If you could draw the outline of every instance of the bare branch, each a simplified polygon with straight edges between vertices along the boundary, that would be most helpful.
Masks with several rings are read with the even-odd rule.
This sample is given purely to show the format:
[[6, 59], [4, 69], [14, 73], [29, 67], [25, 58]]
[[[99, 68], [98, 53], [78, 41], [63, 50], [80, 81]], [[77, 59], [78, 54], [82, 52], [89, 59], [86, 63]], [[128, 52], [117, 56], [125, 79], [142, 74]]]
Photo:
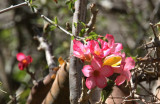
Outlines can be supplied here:
[[16, 8], [28, 5], [28, 1], [24, 2], [13, 6], [11, 5], [10, 7], [0, 10], [0, 14], [8, 11], [13, 9], [17, 9]]
[[87, 27], [90, 29], [87, 30], [87, 34], [89, 34], [93, 29], [93, 27], [96, 21], [96, 17], [98, 12], [98, 9], [96, 9], [95, 4], [91, 4], [90, 7], [90, 8], [92, 15], [89, 22], [88, 21]]
[[58, 71], [55, 79], [54, 83], [53, 83], [51, 88], [47, 95], [42, 104], [69, 104], [69, 72], [68, 74], [69, 70], [69, 63], [65, 62], [64, 62]]

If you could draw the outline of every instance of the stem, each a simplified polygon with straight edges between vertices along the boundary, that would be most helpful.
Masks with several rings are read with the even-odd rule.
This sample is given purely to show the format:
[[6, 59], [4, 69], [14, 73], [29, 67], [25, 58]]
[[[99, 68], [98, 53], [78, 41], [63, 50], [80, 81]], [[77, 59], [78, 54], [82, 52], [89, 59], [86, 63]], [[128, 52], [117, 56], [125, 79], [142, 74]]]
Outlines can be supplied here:
[[28, 1], [21, 3], [13, 6], [12, 4], [10, 7], [0, 10], [0, 14], [8, 11], [13, 9], [27, 5], [28, 5]]
[[33, 84], [35, 85], [37, 82], [35, 78], [35, 74], [29, 71], [29, 68], [27, 66], [26, 71], [31, 77]]
[[72, 34], [66, 30], [62, 27], [57, 24], [53, 23], [54, 22], [47, 17], [43, 15], [41, 15], [41, 19], [42, 18], [49, 23], [56, 26], [58, 28], [64, 32], [68, 35], [73, 36], [80, 39], [85, 39], [82, 37], [80, 37]]

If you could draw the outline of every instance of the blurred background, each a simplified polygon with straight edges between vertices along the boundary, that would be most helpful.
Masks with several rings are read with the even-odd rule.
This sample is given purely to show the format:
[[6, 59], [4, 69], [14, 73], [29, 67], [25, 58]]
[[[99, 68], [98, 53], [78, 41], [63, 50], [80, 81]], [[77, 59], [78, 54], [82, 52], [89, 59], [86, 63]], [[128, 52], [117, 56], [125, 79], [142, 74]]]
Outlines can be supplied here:
[[[31, 65], [30, 70], [36, 73], [36, 79], [39, 80], [43, 78], [47, 74], [48, 68], [43, 51], [38, 51], [37, 48], [39, 44], [38, 41], [34, 40], [33, 37], [35, 34], [32, 27], [36, 27], [43, 31], [44, 26], [46, 23], [40, 16], [32, 12], [28, 6], [25, 6], [0, 14], [0, 81], [3, 83], [0, 85], [0, 89], [6, 91], [7, 93], [0, 92], [0, 104], [4, 104], [9, 102], [10, 98], [7, 96], [17, 96], [19, 101], [24, 104], [32, 86], [31, 80], [29, 75], [27, 75], [25, 71], [20, 71], [18, 68], [18, 62], [16, 59], [16, 54], [21, 51], [27, 55], [31, 55], [33, 59], [33, 63]], [[89, 21], [91, 13], [90, 14], [89, 7], [91, 3], [95, 3], [99, 11], [97, 16], [97, 20], [95, 26], [95, 31], [97, 34], [105, 36], [106, 34], [110, 34], [114, 35], [116, 42], [120, 42], [123, 43], [124, 49], [128, 56], [136, 57], [137, 56], [144, 56], [145, 53], [144, 50], [136, 49], [140, 46], [151, 37], [154, 35], [150, 27], [149, 23], [155, 23], [159, 22], [160, 18], [160, 0], [89, 0], [88, 5], [87, 21]], [[72, 22], [73, 11], [69, 10], [65, 0], [58, 0], [58, 5], [52, 0], [37, 0], [33, 2], [37, 7], [40, 12], [51, 19], [54, 19], [55, 16], [57, 16], [60, 26], [65, 27], [67, 21], [71, 26]], [[46, 33], [46, 37], [51, 45], [53, 54], [56, 59], [61, 56], [65, 59], [69, 58], [70, 40], [71, 38], [59, 29], [53, 29], [55, 30]], [[13, 5], [24, 2], [24, 0], [0, 0], [0, 10]]]

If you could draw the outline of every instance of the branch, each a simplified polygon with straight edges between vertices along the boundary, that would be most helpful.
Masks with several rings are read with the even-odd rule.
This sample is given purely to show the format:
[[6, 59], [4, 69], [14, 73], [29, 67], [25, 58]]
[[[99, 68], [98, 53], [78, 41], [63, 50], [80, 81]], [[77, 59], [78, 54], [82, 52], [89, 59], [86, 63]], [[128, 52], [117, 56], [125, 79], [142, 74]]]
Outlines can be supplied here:
[[78, 101], [79, 103], [86, 104], [88, 101], [91, 95], [95, 89], [89, 90], [87, 88], [85, 84], [85, 80], [86, 79], [82, 78], [82, 90], [81, 95]]
[[0, 14], [8, 11], [13, 9], [17, 9], [16, 8], [28, 5], [28, 1], [24, 2], [13, 6], [11, 5], [10, 7], [0, 10]]
[[96, 9], [95, 4], [91, 4], [90, 7], [90, 8], [92, 15], [88, 24], [87, 23], [87, 27], [90, 29], [87, 30], [87, 34], [89, 34], [93, 29], [93, 27], [96, 21], [96, 17], [98, 12], [98, 9]]
[[52, 79], [50, 74], [48, 74], [44, 79], [40, 81], [35, 85], [32, 87], [31, 91], [27, 100], [26, 104], [41, 104], [43, 100], [49, 91], [51, 87], [54, 80]]
[[39, 49], [43, 49], [45, 52], [47, 63], [49, 67], [50, 72], [44, 79], [44, 80], [39, 81], [37, 84], [32, 87], [31, 91], [26, 104], [38, 104], [42, 103], [43, 100], [47, 94], [51, 87], [54, 80], [53, 80], [52, 76], [55, 75], [56, 75], [57, 71], [58, 70], [52, 70], [56, 68], [57, 68], [53, 59], [52, 60], [51, 50], [48, 43], [47, 42], [42, 36], [42, 35], [37, 28], [34, 28], [35, 33], [36, 31], [37, 36], [33, 37], [36, 39], [40, 42], [40, 44], [38, 48]]
[[69, 70], [69, 63], [64, 62], [63, 64], [58, 71], [54, 82], [52, 85], [52, 86], [45, 99], [42, 104], [69, 104], [69, 72], [68, 74]]
[[76, 38], [81, 39], [85, 39], [82, 37], [77, 36], [73, 34], [72, 34], [66, 30], [62, 27], [57, 24], [54, 24], [53, 21], [46, 17], [47, 16], [41, 15], [41, 19], [42, 18], [46, 21], [52, 25], [54, 25], [58, 28], [64, 32], [68, 35], [73, 36]]
[[[80, 97], [81, 89], [81, 80], [82, 74], [81, 69], [83, 68], [83, 64], [80, 59], [78, 59], [72, 55], [73, 53], [73, 41], [71, 41], [70, 50], [70, 61], [69, 78], [70, 94], [70, 104], [78, 104], [78, 98]], [[73, 16], [72, 29], [72, 34], [75, 34], [75, 36], [79, 36], [78, 35], [81, 29], [79, 22], [80, 21], [81, 21], [85, 23], [86, 19], [87, 2], [87, 0], [77, 0], [75, 3], [75, 11]], [[77, 27], [74, 26], [75, 23], [77, 23]]]

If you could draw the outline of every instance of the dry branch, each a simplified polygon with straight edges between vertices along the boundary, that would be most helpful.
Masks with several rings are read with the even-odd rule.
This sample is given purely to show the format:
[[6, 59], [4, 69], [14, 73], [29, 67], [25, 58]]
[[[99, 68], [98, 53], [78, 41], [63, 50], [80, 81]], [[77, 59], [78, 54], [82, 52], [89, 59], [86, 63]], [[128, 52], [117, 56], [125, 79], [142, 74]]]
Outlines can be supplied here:
[[35, 37], [34, 38], [38, 40], [40, 43], [39, 48], [37, 49], [41, 49], [45, 51], [46, 60], [49, 67], [50, 73], [46, 76], [44, 80], [39, 81], [37, 84], [32, 87], [30, 94], [27, 101], [27, 104], [38, 104], [42, 103], [43, 100], [47, 94], [50, 89], [53, 82], [53, 79], [50, 77], [54, 74], [55, 75], [57, 71], [58, 70], [52, 70], [57, 67], [56, 66], [54, 60], [52, 58], [51, 50], [48, 43], [47, 42], [42, 36], [42, 35], [36, 27], [34, 30], [36, 32], [37, 36]]
[[56, 77], [53, 84], [52, 85], [52, 86], [45, 99], [42, 104], [69, 104], [69, 72], [68, 74], [69, 70], [69, 63], [64, 62], [64, 63], [60, 68], [57, 73]]
[[28, 5], [28, 1], [21, 3], [13, 6], [12, 4], [10, 7], [0, 10], [0, 14], [8, 11], [13, 9], [17, 9], [16, 8]]
[[89, 34], [93, 29], [93, 27], [96, 21], [96, 17], [98, 12], [98, 9], [96, 9], [96, 5], [95, 4], [91, 4], [90, 7], [91, 12], [92, 14], [90, 20], [87, 25], [87, 27], [90, 29], [87, 30], [87, 34]]

